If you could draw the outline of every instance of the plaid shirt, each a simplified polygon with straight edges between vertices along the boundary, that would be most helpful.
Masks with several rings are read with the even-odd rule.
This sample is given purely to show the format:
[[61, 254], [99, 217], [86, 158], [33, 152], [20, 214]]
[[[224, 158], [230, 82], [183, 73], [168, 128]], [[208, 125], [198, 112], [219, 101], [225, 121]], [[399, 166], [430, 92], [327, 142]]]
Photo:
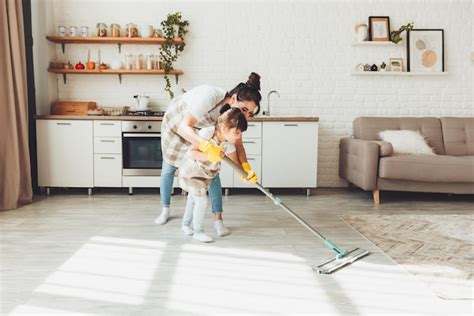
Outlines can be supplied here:
[[[180, 96], [172, 100], [163, 118], [161, 130], [161, 142], [163, 157], [164, 161], [171, 165], [179, 168], [182, 160], [191, 144], [177, 133], [179, 125], [186, 115], [190, 113], [188, 106]], [[201, 128], [205, 126], [214, 125], [219, 115], [219, 104], [209, 109], [209, 112], [201, 120], [196, 123], [194, 127]]]

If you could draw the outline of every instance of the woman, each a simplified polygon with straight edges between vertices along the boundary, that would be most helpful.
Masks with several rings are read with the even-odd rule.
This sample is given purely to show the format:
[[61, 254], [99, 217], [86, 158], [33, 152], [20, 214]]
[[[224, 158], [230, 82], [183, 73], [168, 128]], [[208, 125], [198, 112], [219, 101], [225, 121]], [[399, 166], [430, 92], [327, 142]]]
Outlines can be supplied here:
[[[255, 73], [251, 73], [246, 83], [239, 83], [235, 88], [228, 92], [220, 88], [206, 85], [195, 87], [172, 101], [167, 110], [162, 122], [162, 142], [163, 162], [160, 185], [162, 212], [154, 222], [161, 225], [166, 223], [170, 215], [170, 202], [174, 176], [181, 163], [182, 159], [191, 145], [198, 146], [199, 150], [206, 154], [210, 161], [220, 161], [223, 149], [200, 137], [195, 130], [209, 125], [215, 125], [222, 107], [230, 107], [239, 108], [248, 119], [259, 113], [261, 97], [260, 92], [260, 76]], [[215, 220], [214, 226], [218, 236], [224, 236], [230, 233], [223, 223], [222, 190], [219, 175], [212, 179], [209, 190], [209, 195]], [[240, 138], [235, 144], [238, 158], [243, 168], [247, 173], [246, 181], [256, 183], [258, 178], [248, 163], [244, 147]]]

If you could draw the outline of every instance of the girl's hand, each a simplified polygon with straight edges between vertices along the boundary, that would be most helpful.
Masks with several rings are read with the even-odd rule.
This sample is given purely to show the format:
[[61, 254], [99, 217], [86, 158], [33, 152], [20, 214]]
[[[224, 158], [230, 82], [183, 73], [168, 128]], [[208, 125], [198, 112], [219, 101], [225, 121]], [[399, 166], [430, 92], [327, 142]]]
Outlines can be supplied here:
[[224, 152], [223, 147], [214, 145], [214, 144], [207, 140], [203, 141], [199, 144], [199, 150], [206, 154], [209, 161], [214, 162], [219, 162], [221, 161], [223, 156], [222, 156]]

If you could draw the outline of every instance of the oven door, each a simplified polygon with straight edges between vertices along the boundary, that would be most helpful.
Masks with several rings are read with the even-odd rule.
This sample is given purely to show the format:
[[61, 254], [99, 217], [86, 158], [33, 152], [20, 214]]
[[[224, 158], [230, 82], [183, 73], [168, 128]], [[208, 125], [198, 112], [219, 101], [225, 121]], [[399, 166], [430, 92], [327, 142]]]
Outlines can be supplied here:
[[123, 157], [123, 176], [157, 176], [161, 175], [161, 172], [163, 160], [161, 146], [161, 133], [122, 133]]

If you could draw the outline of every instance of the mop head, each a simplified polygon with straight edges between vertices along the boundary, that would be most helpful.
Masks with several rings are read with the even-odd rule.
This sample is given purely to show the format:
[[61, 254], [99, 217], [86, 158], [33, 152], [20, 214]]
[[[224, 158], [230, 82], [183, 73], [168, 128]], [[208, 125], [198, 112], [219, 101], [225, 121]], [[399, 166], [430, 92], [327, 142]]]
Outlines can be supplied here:
[[368, 255], [370, 252], [361, 248], [356, 248], [346, 252], [343, 256], [338, 255], [334, 258], [312, 269], [316, 271], [321, 274], [331, 274], [337, 270], [342, 268]]

